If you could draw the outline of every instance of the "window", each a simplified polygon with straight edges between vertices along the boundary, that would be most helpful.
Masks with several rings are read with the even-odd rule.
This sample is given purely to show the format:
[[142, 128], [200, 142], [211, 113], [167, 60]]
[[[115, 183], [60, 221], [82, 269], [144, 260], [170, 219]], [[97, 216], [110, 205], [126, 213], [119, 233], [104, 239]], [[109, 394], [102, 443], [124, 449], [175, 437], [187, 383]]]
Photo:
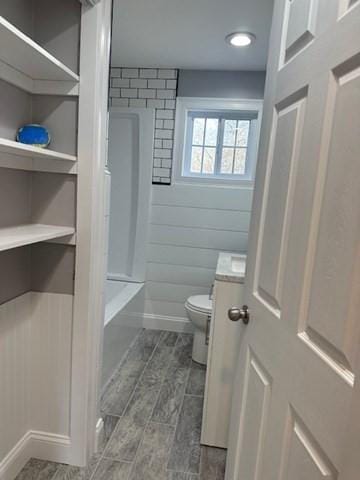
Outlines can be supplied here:
[[180, 176], [183, 180], [214, 182], [224, 182], [253, 181], [255, 169], [261, 108], [258, 101], [253, 108], [235, 110], [236, 107], [249, 107], [249, 104], [241, 105], [235, 102], [231, 102], [231, 110], [226, 100], [215, 100], [217, 106], [223, 105], [223, 109], [205, 109], [181, 108], [182, 101], [189, 102], [195, 106], [198, 100], [202, 105], [206, 101], [209, 107], [214, 106], [214, 100], [192, 99], [179, 99], [180, 103], [179, 107], [182, 118], [177, 118], [177, 122], [183, 122], [185, 126], [177, 135], [177, 142], [181, 134], [183, 138], [182, 161]]

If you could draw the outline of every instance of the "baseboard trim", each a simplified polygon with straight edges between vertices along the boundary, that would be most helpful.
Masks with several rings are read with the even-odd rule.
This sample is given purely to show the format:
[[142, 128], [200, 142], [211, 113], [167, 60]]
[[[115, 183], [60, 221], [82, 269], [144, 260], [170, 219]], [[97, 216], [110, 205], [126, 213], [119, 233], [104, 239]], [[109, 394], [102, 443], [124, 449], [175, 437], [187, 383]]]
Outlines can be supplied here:
[[18, 474], [30, 458], [35, 458], [62, 463], [69, 463], [71, 446], [71, 441], [69, 437], [61, 435], [38, 431], [28, 431], [16, 444], [0, 463], [0, 480], [13, 480]]
[[143, 328], [158, 330], [162, 330], [171, 331], [182, 333], [193, 333], [193, 327], [190, 321], [186, 318], [181, 317], [161, 316], [152, 314], [148, 314], [144, 313], [143, 316]]

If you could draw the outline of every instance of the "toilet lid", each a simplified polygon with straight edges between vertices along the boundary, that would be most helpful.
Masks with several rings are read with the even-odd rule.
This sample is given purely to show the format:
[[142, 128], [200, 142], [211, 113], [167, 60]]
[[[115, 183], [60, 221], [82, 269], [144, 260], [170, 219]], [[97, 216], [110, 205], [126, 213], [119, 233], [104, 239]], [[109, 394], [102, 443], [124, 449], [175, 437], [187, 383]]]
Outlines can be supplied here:
[[195, 295], [197, 296], [193, 296], [189, 297], [187, 301], [187, 305], [195, 310], [207, 313], [211, 313], [212, 309], [212, 300], [208, 298], [210, 297], [207, 295]]

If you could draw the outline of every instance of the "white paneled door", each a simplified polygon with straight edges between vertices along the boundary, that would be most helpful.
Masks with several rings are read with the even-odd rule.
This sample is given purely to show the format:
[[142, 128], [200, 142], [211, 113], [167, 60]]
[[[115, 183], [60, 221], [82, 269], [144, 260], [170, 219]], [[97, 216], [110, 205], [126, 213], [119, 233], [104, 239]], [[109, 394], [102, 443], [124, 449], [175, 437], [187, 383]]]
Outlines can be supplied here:
[[239, 360], [233, 408], [226, 480], [356, 480], [360, 478], [360, 348], [359, 344], [360, 310], [360, 0], [276, 0], [271, 43], [262, 139], [251, 228], [245, 298], [250, 308], [250, 321], [243, 339]]

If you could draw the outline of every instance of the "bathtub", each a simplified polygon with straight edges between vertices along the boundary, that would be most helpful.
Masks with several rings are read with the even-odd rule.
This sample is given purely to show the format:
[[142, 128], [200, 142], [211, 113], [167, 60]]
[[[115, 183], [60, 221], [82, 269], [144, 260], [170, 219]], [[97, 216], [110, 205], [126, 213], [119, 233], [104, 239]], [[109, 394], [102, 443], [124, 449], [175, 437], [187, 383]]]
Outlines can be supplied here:
[[142, 312], [144, 308], [145, 295], [144, 294], [144, 283], [133, 283], [108, 279], [106, 282], [106, 289], [105, 293], [106, 303], [104, 321], [104, 335], [103, 354], [102, 377], [102, 388], [104, 389], [119, 365], [128, 349], [142, 329]]

